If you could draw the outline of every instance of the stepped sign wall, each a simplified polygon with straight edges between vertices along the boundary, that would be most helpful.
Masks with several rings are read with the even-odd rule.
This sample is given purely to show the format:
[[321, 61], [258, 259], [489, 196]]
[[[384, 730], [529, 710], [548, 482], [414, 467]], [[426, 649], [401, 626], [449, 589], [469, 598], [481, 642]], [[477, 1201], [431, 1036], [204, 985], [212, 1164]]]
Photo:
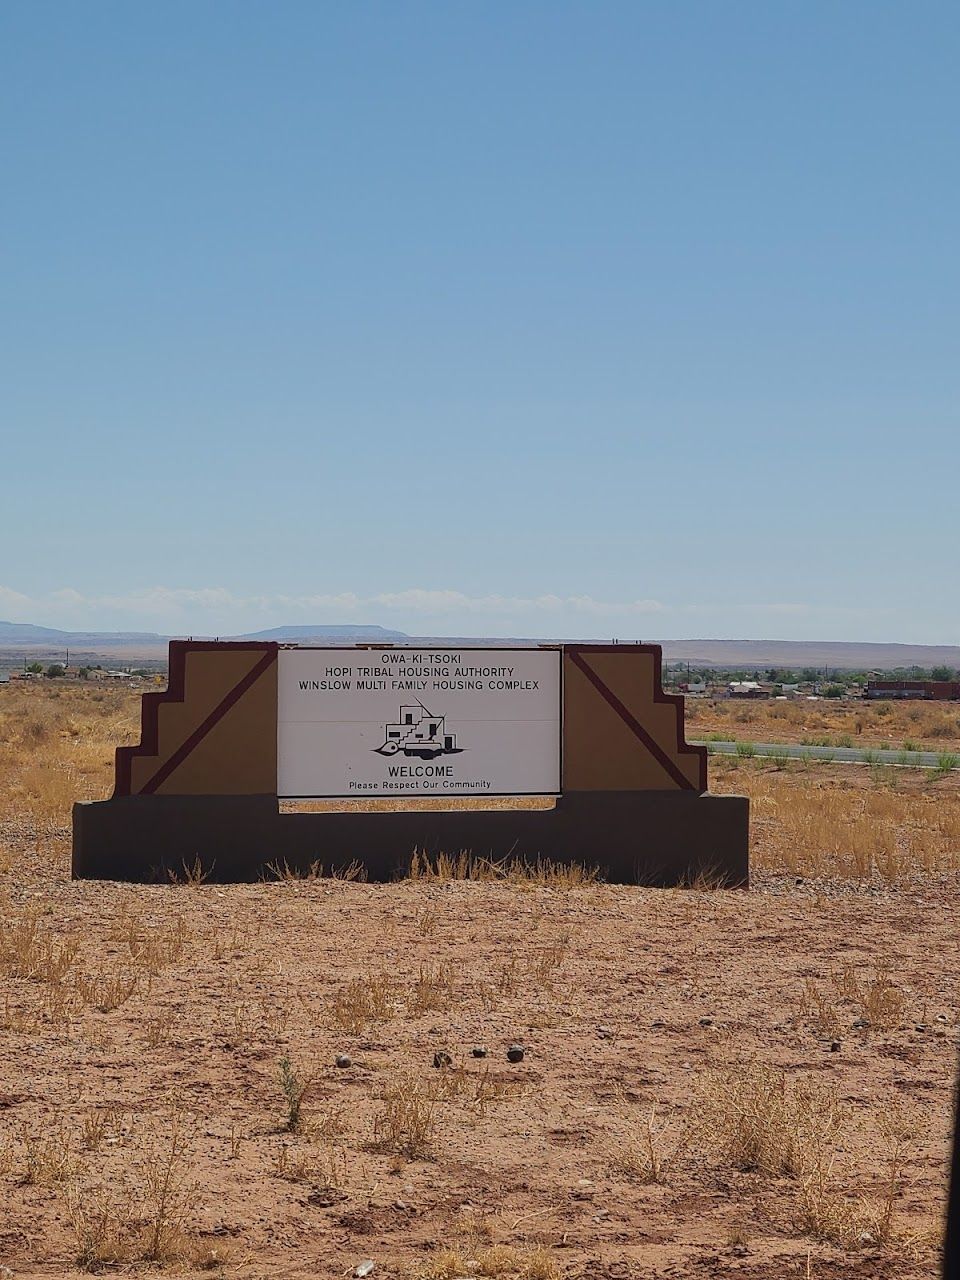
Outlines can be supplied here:
[[[416, 849], [474, 850], [479, 856], [572, 859], [598, 866], [614, 879], [675, 881], [694, 867], [714, 869], [729, 884], [747, 882], [747, 801], [707, 795], [707, 751], [684, 741], [682, 698], [662, 691], [660, 648], [652, 645], [578, 645], [473, 649], [465, 647], [296, 647], [267, 643], [185, 642], [171, 642], [169, 688], [143, 696], [141, 742], [118, 749], [114, 799], [76, 807], [74, 826], [74, 874], [142, 878], [187, 858], [215, 859], [221, 878], [243, 878], [281, 857], [335, 863], [341, 855], [360, 858], [373, 878], [393, 876]], [[282, 802], [317, 801], [313, 812], [293, 812]], [[533, 808], [511, 797], [545, 797]], [[373, 813], [349, 801], [376, 801]], [[400, 811], [384, 811], [392, 798]]]

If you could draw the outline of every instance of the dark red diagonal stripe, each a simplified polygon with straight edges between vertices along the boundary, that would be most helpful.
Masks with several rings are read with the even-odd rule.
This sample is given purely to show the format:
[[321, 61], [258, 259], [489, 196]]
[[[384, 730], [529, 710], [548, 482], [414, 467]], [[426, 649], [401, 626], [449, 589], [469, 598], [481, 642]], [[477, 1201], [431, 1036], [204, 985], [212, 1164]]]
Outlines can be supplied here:
[[568, 650], [571, 659], [590, 681], [601, 695], [679, 786], [684, 789], [697, 790], [696, 786], [685, 777], [676, 764], [662, 749], [624, 704], [607, 686], [576, 650]]
[[229, 692], [206, 718], [158, 770], [140, 790], [139, 794], [152, 794], [176, 770], [213, 728], [268, 668], [275, 659], [276, 653], [272, 651], [265, 654], [239, 683]]

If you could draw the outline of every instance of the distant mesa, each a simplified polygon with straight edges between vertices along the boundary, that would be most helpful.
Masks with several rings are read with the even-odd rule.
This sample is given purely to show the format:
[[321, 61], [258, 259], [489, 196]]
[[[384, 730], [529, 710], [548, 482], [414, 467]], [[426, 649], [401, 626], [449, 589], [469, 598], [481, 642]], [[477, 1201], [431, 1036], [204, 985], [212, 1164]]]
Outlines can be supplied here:
[[284, 626], [237, 636], [229, 639], [274, 641], [281, 642], [301, 642], [309, 640], [348, 639], [380, 641], [406, 640], [410, 637], [405, 633], [375, 625], [300, 625], [296, 626]]
[[[899, 670], [915, 666], [928, 669], [941, 664], [960, 669], [960, 647], [951, 645], [780, 640], [660, 639], [665, 663], [688, 662], [699, 667], [750, 670], [760, 668], [800, 669], [805, 667], [857, 670]], [[11, 666], [20, 663], [25, 655], [62, 659], [64, 650], [69, 649], [71, 660], [118, 662], [142, 659], [159, 666], [165, 662], [169, 637], [151, 632], [66, 631], [26, 623], [0, 622], [0, 656]], [[363, 643], [399, 644], [409, 648], [431, 645], [447, 647], [535, 646], [540, 643], [585, 642], [584, 636], [557, 636], [548, 641], [521, 637], [487, 636], [416, 636], [374, 624], [294, 624], [232, 636], [220, 635], [221, 640], [268, 642], [324, 647]], [[194, 632], [192, 639], [215, 639], [213, 635]]]
[[[153, 632], [117, 631], [69, 631], [29, 624], [0, 621], [0, 645], [49, 645], [72, 646], [84, 644], [119, 645], [132, 642], [142, 642], [165, 645], [171, 637]], [[405, 633], [372, 625], [347, 625], [332, 625], [283, 626], [267, 630], [220, 638], [234, 640], [261, 640], [283, 642], [301, 642], [312, 639], [321, 640], [332, 639], [402, 641], [409, 638]], [[211, 638], [197, 634], [195, 638]]]
[[98, 642], [123, 643], [132, 641], [139, 642], [162, 642], [167, 638], [157, 633], [127, 631], [109, 632], [67, 631], [30, 624], [0, 621], [0, 643], [9, 645], [44, 644], [72, 645]]

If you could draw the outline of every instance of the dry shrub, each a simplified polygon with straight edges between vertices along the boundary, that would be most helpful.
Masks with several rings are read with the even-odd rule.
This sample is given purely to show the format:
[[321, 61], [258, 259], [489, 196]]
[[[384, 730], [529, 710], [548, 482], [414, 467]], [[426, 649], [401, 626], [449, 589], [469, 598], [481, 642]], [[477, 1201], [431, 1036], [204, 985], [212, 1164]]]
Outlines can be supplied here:
[[768, 1066], [740, 1065], [707, 1073], [695, 1101], [692, 1126], [717, 1161], [744, 1171], [793, 1179], [796, 1189], [795, 1222], [800, 1231], [845, 1247], [884, 1246], [894, 1240], [894, 1208], [901, 1186], [904, 1148], [912, 1129], [893, 1109], [881, 1124], [885, 1172], [879, 1189], [868, 1195], [839, 1176], [839, 1154], [847, 1145], [854, 1118], [832, 1090], [809, 1079], [789, 1079], [784, 1072]]
[[129, 1117], [121, 1108], [114, 1106], [89, 1107], [82, 1118], [80, 1139], [82, 1148], [87, 1151], [98, 1151], [104, 1140], [112, 1145], [119, 1145], [123, 1141], [129, 1125]]
[[177, 1023], [172, 1011], [167, 1010], [153, 1017], [148, 1017], [143, 1019], [144, 1034], [147, 1045], [151, 1048], [157, 1048], [167, 1043], [171, 1032]]
[[274, 1152], [274, 1175], [291, 1182], [308, 1183], [319, 1189], [337, 1189], [344, 1183], [346, 1171], [346, 1156], [325, 1148], [319, 1150], [312, 1147], [295, 1148], [285, 1141]]
[[844, 1115], [834, 1094], [805, 1079], [791, 1080], [779, 1069], [758, 1065], [745, 1065], [706, 1072], [694, 1105], [693, 1124], [698, 1135], [719, 1162], [744, 1171], [755, 1171], [772, 1175], [799, 1176], [812, 1166], [815, 1154], [830, 1146], [843, 1126]]
[[63, 979], [77, 956], [80, 944], [78, 936], [65, 931], [59, 931], [57, 937], [41, 931], [37, 912], [29, 910], [21, 914], [0, 919], [0, 975], [10, 978], [21, 978], [44, 983], [57, 983]]
[[393, 1016], [396, 993], [396, 984], [388, 974], [380, 972], [366, 975], [348, 982], [341, 987], [334, 997], [331, 1006], [331, 1016], [336, 1025], [354, 1035], [360, 1035], [367, 1026], [387, 1020]]
[[854, 966], [847, 964], [831, 977], [825, 988], [810, 979], [805, 980], [799, 1004], [799, 1013], [824, 1035], [836, 1036], [848, 1029], [853, 1021], [865, 1020], [870, 1027], [880, 1030], [893, 1030], [903, 1025], [909, 1009], [905, 990], [890, 978], [891, 963], [886, 963], [877, 967], [872, 973], [860, 975]]
[[104, 975], [76, 975], [74, 981], [75, 988], [83, 1002], [103, 1013], [109, 1012], [125, 1003], [134, 995], [138, 987], [138, 977], [121, 969], [116, 969]]
[[646, 1184], [658, 1184], [666, 1181], [666, 1173], [669, 1162], [678, 1150], [681, 1139], [678, 1135], [673, 1143], [668, 1145], [667, 1136], [670, 1131], [670, 1124], [659, 1117], [655, 1102], [650, 1107], [640, 1122], [629, 1127], [608, 1150], [608, 1157], [612, 1166], [626, 1175]]
[[515, 1077], [493, 1073], [486, 1066], [474, 1073], [465, 1073], [467, 1080], [467, 1101], [482, 1119], [485, 1115], [488, 1107], [510, 1096], [516, 1096], [524, 1087], [522, 1082]]
[[569, 953], [571, 937], [569, 933], [563, 933], [551, 942], [537, 949], [528, 963], [527, 969], [530, 976], [542, 986], [549, 986], [551, 980], [562, 966]]
[[422, 1081], [415, 1076], [406, 1075], [385, 1086], [381, 1098], [381, 1105], [374, 1118], [373, 1143], [377, 1149], [394, 1152], [410, 1160], [422, 1157], [428, 1153], [434, 1132], [436, 1101]]
[[439, 962], [433, 965], [420, 965], [417, 976], [407, 997], [407, 1008], [412, 1015], [417, 1016], [427, 1012], [447, 1009], [454, 1000], [453, 968], [451, 964]]
[[24, 1127], [22, 1134], [24, 1165], [20, 1181], [25, 1185], [52, 1185], [65, 1180], [75, 1173], [78, 1163], [72, 1151], [70, 1139], [63, 1126], [59, 1126], [49, 1132], [33, 1133]]
[[178, 916], [170, 923], [151, 928], [146, 927], [135, 917], [123, 916], [118, 939], [126, 942], [129, 951], [131, 965], [142, 969], [149, 974], [156, 975], [166, 966], [177, 962], [182, 958], [186, 942], [186, 927], [182, 916]]
[[879, 1188], [872, 1196], [845, 1189], [834, 1176], [835, 1158], [822, 1149], [815, 1151], [799, 1180], [798, 1226], [806, 1233], [846, 1248], [888, 1246], [895, 1238], [895, 1204], [902, 1187], [904, 1135], [887, 1124], [884, 1128], [887, 1148], [884, 1172]]
[[420, 913], [417, 918], [417, 929], [420, 935], [424, 937], [432, 936], [436, 930], [438, 922], [438, 914], [435, 908], [428, 904]]
[[171, 1110], [168, 1132], [151, 1138], [140, 1153], [135, 1170], [120, 1177], [112, 1176], [110, 1189], [88, 1184], [76, 1170], [64, 1193], [67, 1216], [75, 1235], [77, 1264], [86, 1270], [96, 1271], [109, 1264], [145, 1261], [167, 1265], [178, 1264], [204, 1268], [225, 1261], [225, 1252], [202, 1241], [189, 1225], [198, 1186], [188, 1178], [188, 1155], [196, 1122], [176, 1105]]
[[212, 875], [215, 869], [215, 861], [208, 866], [198, 853], [191, 862], [184, 858], [179, 871], [167, 867], [167, 876], [171, 883], [196, 887], [205, 884]]
[[131, 1238], [134, 1232], [135, 1206], [131, 1193], [126, 1187], [113, 1192], [72, 1184], [67, 1188], [65, 1199], [67, 1215], [75, 1237], [75, 1261], [82, 1270], [95, 1271], [127, 1261], [131, 1254]]
[[170, 1129], [166, 1137], [148, 1148], [143, 1168], [143, 1185], [145, 1220], [142, 1256], [147, 1260], [159, 1262], [173, 1261], [183, 1256], [187, 1237], [186, 1224], [196, 1190], [195, 1185], [186, 1179], [186, 1158], [193, 1127], [193, 1121], [181, 1111], [173, 1110]]

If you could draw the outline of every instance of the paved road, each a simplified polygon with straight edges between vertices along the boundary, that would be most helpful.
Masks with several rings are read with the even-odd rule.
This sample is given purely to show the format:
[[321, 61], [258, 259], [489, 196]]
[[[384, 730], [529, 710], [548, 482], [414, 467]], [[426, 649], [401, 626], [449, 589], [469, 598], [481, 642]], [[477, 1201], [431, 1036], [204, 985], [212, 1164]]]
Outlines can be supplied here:
[[824, 760], [839, 763], [876, 763], [909, 767], [939, 768], [950, 760], [950, 768], [960, 768], [960, 758], [957, 754], [922, 751], [882, 750], [878, 749], [813, 746], [794, 744], [746, 743], [728, 741], [700, 741], [694, 745], [706, 745], [712, 753], [728, 755], [785, 756], [792, 758]]

